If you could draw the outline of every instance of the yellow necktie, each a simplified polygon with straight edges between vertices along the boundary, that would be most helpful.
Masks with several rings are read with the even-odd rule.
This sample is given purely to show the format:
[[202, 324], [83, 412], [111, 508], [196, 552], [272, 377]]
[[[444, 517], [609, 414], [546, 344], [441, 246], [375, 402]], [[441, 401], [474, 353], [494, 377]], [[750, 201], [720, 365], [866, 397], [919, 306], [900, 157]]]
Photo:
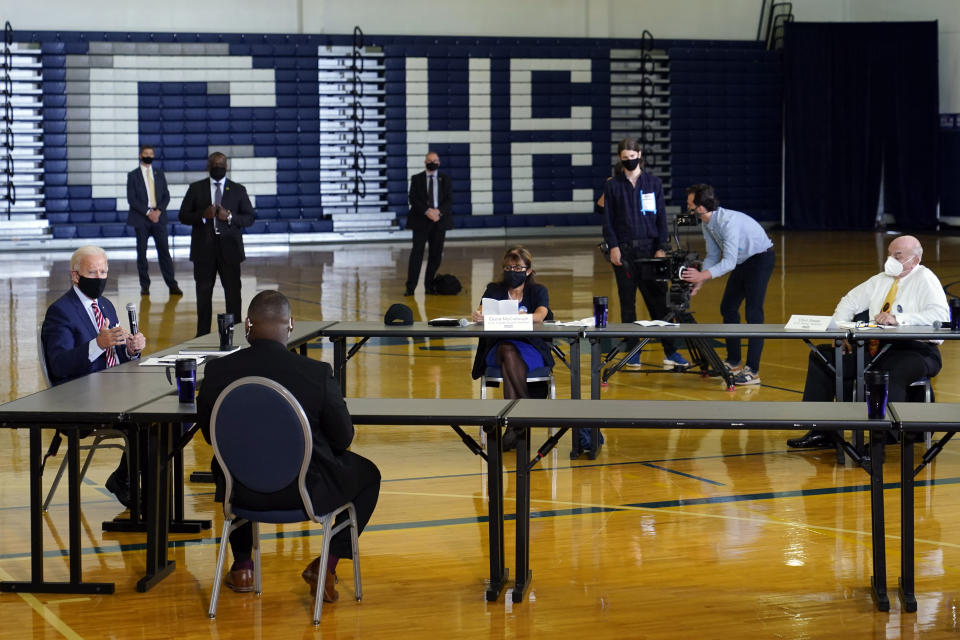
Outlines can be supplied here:
[[899, 281], [900, 280], [895, 278], [887, 294], [881, 309], [882, 312], [889, 312], [891, 308], [897, 293]]
[[152, 175], [152, 171], [148, 170], [146, 173], [146, 179], [148, 195], [148, 208], [152, 209], [156, 207], [156, 198], [154, 180]]
[[[892, 306], [898, 290], [899, 279], [894, 279], [894, 280], [886, 296], [880, 312], [889, 312]], [[879, 340], [874, 339], [868, 341], [868, 351], [871, 357], [875, 356], [879, 350]]]

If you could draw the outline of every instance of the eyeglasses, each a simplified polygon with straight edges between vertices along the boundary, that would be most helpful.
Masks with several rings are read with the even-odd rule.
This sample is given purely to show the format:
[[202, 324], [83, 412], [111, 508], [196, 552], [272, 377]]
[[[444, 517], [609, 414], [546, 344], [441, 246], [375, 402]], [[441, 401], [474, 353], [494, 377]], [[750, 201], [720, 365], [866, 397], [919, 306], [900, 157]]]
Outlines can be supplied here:
[[522, 265], [510, 265], [505, 267], [504, 265], [503, 270], [507, 272], [522, 272], [526, 271], [529, 267]]

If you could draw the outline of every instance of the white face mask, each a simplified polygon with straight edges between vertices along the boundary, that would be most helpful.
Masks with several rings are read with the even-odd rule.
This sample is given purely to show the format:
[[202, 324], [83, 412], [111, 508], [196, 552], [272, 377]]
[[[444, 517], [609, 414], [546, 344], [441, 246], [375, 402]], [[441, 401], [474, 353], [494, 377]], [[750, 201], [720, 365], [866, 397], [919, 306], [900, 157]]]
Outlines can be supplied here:
[[887, 275], [895, 278], [901, 275], [904, 269], [904, 265], [892, 256], [889, 255], [884, 265], [884, 273]]

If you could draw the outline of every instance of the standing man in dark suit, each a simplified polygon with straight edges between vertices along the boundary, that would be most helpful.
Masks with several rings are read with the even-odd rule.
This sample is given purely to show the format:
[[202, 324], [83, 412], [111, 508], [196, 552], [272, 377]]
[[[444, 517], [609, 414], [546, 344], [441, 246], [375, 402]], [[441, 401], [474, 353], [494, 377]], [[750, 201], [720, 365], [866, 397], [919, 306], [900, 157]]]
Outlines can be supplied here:
[[[77, 249], [71, 257], [70, 272], [72, 287], [48, 307], [41, 329], [42, 350], [51, 384], [56, 385], [139, 357], [145, 346], [145, 339], [142, 333], [132, 334], [120, 324], [114, 306], [103, 295], [107, 280], [108, 268], [107, 256], [103, 249], [93, 246], [84, 246]], [[106, 486], [125, 507], [130, 505], [129, 484], [125, 455], [118, 467], [107, 480]]]
[[[354, 435], [352, 421], [329, 364], [292, 353], [285, 346], [293, 325], [289, 303], [284, 295], [276, 291], [261, 291], [250, 302], [245, 327], [250, 348], [208, 362], [197, 402], [198, 421], [204, 436], [210, 443], [210, 420], [214, 404], [222, 391], [232, 382], [246, 376], [262, 376], [279, 383], [292, 393], [302, 407], [309, 421], [313, 443], [311, 460], [307, 471], [306, 486], [317, 513], [327, 513], [349, 501], [354, 503], [359, 529], [362, 533], [376, 505], [379, 496], [380, 472], [371, 461], [348, 450]], [[230, 540], [234, 561], [224, 583], [237, 593], [253, 591], [252, 528], [248, 522], [231, 532]], [[351, 533], [346, 528], [332, 539], [327, 567], [320, 567], [320, 556], [313, 560], [301, 574], [314, 594], [320, 570], [327, 570], [327, 577], [323, 597], [326, 602], [337, 601], [335, 569], [339, 558], [352, 558]], [[225, 486], [223, 472], [214, 458], [212, 468], [217, 484], [216, 500], [223, 502]], [[263, 424], [264, 437], [269, 438], [270, 424]], [[345, 512], [336, 518], [338, 524], [348, 516]], [[234, 485], [234, 496], [244, 488]]]
[[439, 172], [440, 160], [437, 152], [429, 151], [425, 158], [425, 171], [412, 176], [409, 192], [409, 202], [410, 206], [406, 228], [413, 231], [413, 245], [409, 260], [405, 295], [413, 295], [420, 273], [425, 245], [429, 240], [429, 250], [424, 281], [426, 292], [433, 293], [433, 280], [441, 262], [446, 231], [453, 228], [452, 205], [453, 201], [451, 179], [445, 174]]
[[153, 236], [162, 276], [172, 296], [182, 296], [183, 292], [179, 287], [174, 275], [174, 269], [168, 246], [167, 217], [166, 210], [170, 200], [170, 196], [164, 173], [160, 170], [152, 167], [155, 156], [155, 149], [150, 145], [142, 145], [140, 149], [140, 165], [127, 174], [127, 197], [129, 209], [127, 224], [133, 227], [136, 234], [137, 264], [142, 297], [149, 295], [150, 279], [146, 252], [149, 237]]
[[240, 266], [245, 257], [242, 230], [254, 223], [255, 213], [244, 186], [225, 178], [229, 162], [224, 154], [215, 152], [208, 157], [209, 178], [192, 183], [189, 187], [179, 211], [180, 223], [192, 225], [190, 259], [193, 263], [197, 300], [197, 336], [208, 334], [211, 328], [213, 287], [218, 273], [224, 290], [226, 309], [237, 320], [242, 316]]

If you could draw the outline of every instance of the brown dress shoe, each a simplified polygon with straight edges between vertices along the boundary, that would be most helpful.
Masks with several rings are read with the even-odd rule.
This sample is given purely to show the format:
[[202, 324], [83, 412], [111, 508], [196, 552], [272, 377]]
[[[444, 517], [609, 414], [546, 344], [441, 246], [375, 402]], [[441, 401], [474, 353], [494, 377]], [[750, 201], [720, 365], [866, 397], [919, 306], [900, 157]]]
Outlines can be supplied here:
[[[319, 577], [320, 563], [320, 557], [316, 557], [304, 570], [301, 575], [310, 588], [311, 597], [315, 597]], [[336, 602], [340, 598], [335, 586], [337, 578], [335, 573], [327, 571], [324, 588], [323, 601], [330, 603]]]
[[253, 584], [254, 580], [252, 569], [233, 569], [227, 573], [224, 582], [227, 587], [236, 592], [243, 593], [253, 592], [254, 588]]

